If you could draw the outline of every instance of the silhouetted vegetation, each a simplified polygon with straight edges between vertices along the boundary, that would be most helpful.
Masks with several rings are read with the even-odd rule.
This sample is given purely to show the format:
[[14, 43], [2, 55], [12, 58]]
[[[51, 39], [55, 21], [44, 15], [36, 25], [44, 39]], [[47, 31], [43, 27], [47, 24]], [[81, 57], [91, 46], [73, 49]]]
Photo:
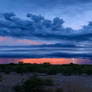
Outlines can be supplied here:
[[42, 79], [38, 77], [34, 76], [32, 77], [27, 80], [20, 86], [21, 85], [17, 85], [14, 87], [14, 91], [17, 92], [52, 92], [50, 91], [44, 88], [46, 87], [43, 86], [50, 86], [54, 85], [53, 81], [50, 79]]
[[2, 76], [1, 74], [0, 76], [0, 82], [1, 82], [3, 77]]
[[27, 63], [29, 64], [20, 62], [17, 64], [0, 64], [0, 71], [3, 72], [7, 73], [14, 72], [21, 73], [21, 74], [30, 72], [33, 73], [45, 73], [50, 75], [54, 75], [60, 73], [64, 75], [79, 75], [83, 74], [92, 75], [92, 65], [83, 65], [73, 64], [59, 65], [52, 65], [48, 63], [40, 64], [31, 64]]
[[58, 88], [57, 87], [56, 92], [63, 92], [63, 89], [62, 88]]

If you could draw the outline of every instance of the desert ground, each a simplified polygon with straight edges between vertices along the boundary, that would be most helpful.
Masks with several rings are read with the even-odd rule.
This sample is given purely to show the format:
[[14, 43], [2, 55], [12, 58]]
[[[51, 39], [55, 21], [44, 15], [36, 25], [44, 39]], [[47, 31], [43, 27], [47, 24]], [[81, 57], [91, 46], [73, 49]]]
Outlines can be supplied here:
[[[55, 88], [62, 88], [63, 90], [63, 92], [92, 92], [92, 76], [90, 75], [91, 76], [85, 75], [79, 75], [63, 76], [62, 74], [52, 75], [42, 74], [38, 73], [37, 76], [43, 78], [49, 78], [53, 80], [54, 84], [53, 86], [52, 86], [46, 88], [50, 88], [54, 91]], [[19, 85], [20, 83], [20, 85], [26, 80], [30, 77], [34, 75], [31, 73], [20, 74], [13, 72], [9, 74], [1, 73], [0, 72], [0, 76], [2, 76], [2, 78], [0, 80], [0, 92], [14, 92], [13, 87], [18, 84]]]

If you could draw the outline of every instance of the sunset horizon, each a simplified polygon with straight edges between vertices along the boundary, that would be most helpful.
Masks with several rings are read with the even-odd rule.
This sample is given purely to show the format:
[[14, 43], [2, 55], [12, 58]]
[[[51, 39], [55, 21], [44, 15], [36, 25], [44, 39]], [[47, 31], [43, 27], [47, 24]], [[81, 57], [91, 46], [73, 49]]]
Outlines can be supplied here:
[[92, 92], [92, 0], [0, 0], [0, 92]]

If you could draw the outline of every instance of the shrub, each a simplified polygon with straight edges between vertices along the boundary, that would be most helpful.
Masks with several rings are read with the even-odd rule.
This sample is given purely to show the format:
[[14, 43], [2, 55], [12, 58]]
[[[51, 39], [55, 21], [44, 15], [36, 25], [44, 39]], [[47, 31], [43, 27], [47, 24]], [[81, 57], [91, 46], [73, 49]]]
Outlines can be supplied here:
[[51, 75], [55, 75], [59, 72], [55, 69], [49, 69], [47, 73], [47, 74]]
[[63, 92], [63, 89], [62, 88], [58, 88], [57, 87], [56, 92]]
[[3, 71], [6, 73], [4, 74], [10, 74], [10, 71], [8, 70]]
[[24, 64], [24, 62], [23, 61], [19, 61], [18, 64]]
[[16, 92], [23, 92], [22, 88], [23, 90], [22, 86], [18, 85], [17, 85], [13, 87], [13, 90]]
[[62, 70], [62, 74], [65, 76], [69, 76], [73, 74], [73, 73], [67, 70], [64, 70], [63, 72]]
[[0, 75], [0, 81], [2, 81], [2, 75]]
[[52, 80], [50, 79], [43, 79], [36, 76], [34, 76], [28, 79], [28, 80], [24, 82], [24, 86], [28, 86], [27, 85], [31, 87], [44, 86], [53, 85], [54, 84]]
[[45, 83], [45, 85], [51, 86], [54, 85], [53, 80], [48, 78], [49, 79], [44, 79]]
[[34, 76], [30, 78], [24, 82], [22, 86], [18, 86], [20, 85], [14, 87], [15, 92], [49, 92], [49, 90], [46, 90], [44, 87], [44, 86], [53, 85], [53, 81], [49, 79], [42, 79]]

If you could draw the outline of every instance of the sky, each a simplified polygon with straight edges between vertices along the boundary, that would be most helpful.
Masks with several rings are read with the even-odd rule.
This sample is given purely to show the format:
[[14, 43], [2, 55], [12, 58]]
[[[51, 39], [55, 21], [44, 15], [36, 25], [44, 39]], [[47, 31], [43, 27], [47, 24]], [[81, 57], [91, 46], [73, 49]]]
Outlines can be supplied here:
[[[44, 0], [0, 0], [0, 57], [31, 57], [35, 58], [44, 57], [52, 58], [54, 57], [58, 58], [63, 57], [86, 57], [91, 58], [92, 56], [92, 30], [92, 0]], [[19, 47], [16, 46], [21, 46], [21, 50]], [[12, 50], [12, 47], [16, 47], [14, 48]], [[6, 54], [7, 50], [8, 52], [6, 56]], [[14, 55], [17, 54], [16, 56]], [[30, 54], [29, 52], [30, 50]], [[39, 54], [40, 52], [40, 56]]]
[[80, 29], [83, 25], [87, 25], [90, 20], [91, 22], [92, 18], [92, 0], [53, 0], [53, 3], [52, 0], [0, 0], [0, 12], [3, 13], [8, 12], [12, 12], [16, 13], [19, 17], [24, 18], [27, 13], [30, 13], [38, 15], [42, 15], [46, 18], [49, 19], [53, 19], [54, 17], [58, 17], [63, 18], [65, 22], [64, 25], [65, 27], [69, 26], [67, 27], [72, 27], [74, 29]]

